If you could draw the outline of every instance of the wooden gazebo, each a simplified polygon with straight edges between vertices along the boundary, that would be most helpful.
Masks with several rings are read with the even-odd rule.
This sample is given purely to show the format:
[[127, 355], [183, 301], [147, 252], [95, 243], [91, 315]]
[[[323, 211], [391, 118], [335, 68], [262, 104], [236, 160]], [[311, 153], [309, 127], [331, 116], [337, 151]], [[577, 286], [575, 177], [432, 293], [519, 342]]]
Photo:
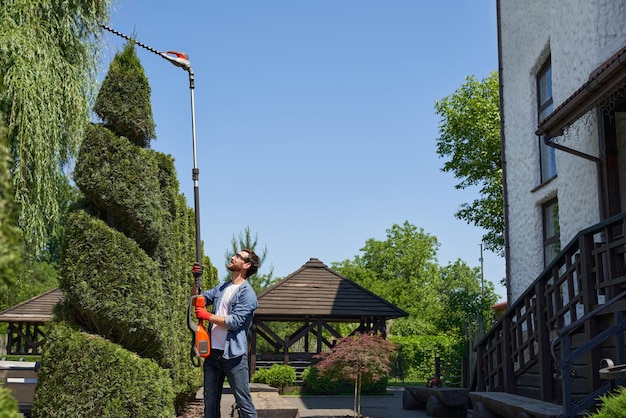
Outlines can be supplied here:
[[7, 354], [40, 354], [40, 350], [45, 336], [42, 330], [43, 325], [53, 318], [53, 308], [64, 297], [61, 289], [55, 288], [0, 312], [0, 322], [4, 322], [8, 323], [8, 331]]
[[[296, 271], [258, 295], [259, 306], [255, 313], [251, 332], [250, 367], [252, 371], [277, 363], [291, 365], [299, 372], [311, 363], [314, 355], [323, 351], [325, 346], [332, 347], [337, 339], [344, 337], [333, 325], [339, 323], [355, 323], [359, 324], [352, 333], [375, 331], [386, 337], [386, 320], [407, 316], [407, 313], [373, 293], [330, 269], [317, 258], [312, 258]], [[300, 327], [290, 335], [282, 337], [276, 334], [269, 325], [270, 322], [282, 322], [301, 323]], [[257, 353], [257, 342], [260, 337], [266, 340], [273, 348], [273, 353]]]

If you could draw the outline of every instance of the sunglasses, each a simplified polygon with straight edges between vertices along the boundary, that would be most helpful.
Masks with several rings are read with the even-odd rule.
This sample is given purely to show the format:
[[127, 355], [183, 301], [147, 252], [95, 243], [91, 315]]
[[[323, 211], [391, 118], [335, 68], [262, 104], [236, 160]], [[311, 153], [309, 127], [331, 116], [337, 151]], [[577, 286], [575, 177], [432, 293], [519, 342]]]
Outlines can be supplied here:
[[242, 254], [236, 253], [235, 256], [236, 257], [240, 259], [245, 262], [249, 262], [251, 260], [248, 258], [246, 258], [241, 255]]

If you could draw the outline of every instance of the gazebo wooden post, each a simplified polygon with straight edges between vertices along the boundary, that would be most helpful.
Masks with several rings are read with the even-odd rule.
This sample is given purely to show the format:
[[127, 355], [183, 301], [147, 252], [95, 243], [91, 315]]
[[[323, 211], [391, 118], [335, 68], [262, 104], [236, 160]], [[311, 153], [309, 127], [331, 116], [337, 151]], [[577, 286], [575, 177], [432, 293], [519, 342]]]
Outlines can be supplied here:
[[322, 334], [322, 320], [318, 318], [317, 323], [317, 349], [316, 353], [321, 353], [322, 351], [322, 345], [323, 341]]
[[[304, 337], [305, 339], [305, 352], [309, 353], [310, 352], [309, 347], [310, 340], [309, 342], [309, 332], [307, 332]], [[308, 316], [306, 317], [305, 318], [305, 328], [308, 328], [309, 324], [309, 320]]]
[[257, 345], [257, 326], [253, 323], [251, 327], [250, 337], [249, 362], [250, 377], [255, 373], [256, 369]]

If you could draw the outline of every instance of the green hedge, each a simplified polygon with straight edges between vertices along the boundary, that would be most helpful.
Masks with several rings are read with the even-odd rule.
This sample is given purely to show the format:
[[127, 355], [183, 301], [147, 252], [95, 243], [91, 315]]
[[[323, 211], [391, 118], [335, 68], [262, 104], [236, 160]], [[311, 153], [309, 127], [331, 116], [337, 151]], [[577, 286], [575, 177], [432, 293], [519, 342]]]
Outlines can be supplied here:
[[[352, 394], [354, 391], [354, 384], [350, 382], [335, 379], [331, 376], [327, 374], [321, 373], [318, 369], [313, 366], [309, 366], [302, 372], [303, 389], [304, 393], [314, 395], [325, 395]], [[388, 381], [388, 376], [382, 376], [379, 381], [369, 380], [363, 381], [361, 390], [363, 395], [385, 394]]]
[[435, 375], [435, 358], [439, 357], [443, 363], [460, 363], [463, 357], [467, 355], [467, 345], [466, 341], [455, 337], [439, 335], [441, 336], [413, 336], [403, 337], [393, 336], [388, 339], [397, 345], [392, 362], [392, 369], [391, 376], [404, 380], [413, 381], [424, 381]]
[[97, 417], [101, 418], [140, 417], [170, 418], [175, 416], [174, 405], [174, 389], [168, 371], [161, 368], [152, 360], [144, 359], [98, 336], [78, 331], [65, 324], [59, 323], [50, 328], [38, 376], [38, 384], [33, 413], [33, 417]]

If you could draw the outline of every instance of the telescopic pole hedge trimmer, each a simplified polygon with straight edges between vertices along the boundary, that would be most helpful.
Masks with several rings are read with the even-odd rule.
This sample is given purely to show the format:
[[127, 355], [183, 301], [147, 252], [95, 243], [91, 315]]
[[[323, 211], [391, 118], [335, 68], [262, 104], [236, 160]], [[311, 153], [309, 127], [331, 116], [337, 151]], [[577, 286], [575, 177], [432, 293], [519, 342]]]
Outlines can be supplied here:
[[[102, 28], [136, 44], [141, 47], [167, 60], [176, 66], [181, 68], [188, 72], [189, 80], [191, 101], [193, 160], [192, 178], [194, 183], [195, 240], [196, 248], [196, 262], [202, 264], [199, 203], [199, 170], [197, 164], [196, 139], [195, 119], [194, 80], [194, 74], [187, 54], [179, 52], [173, 51], [160, 52], [105, 25], [100, 25]], [[210, 339], [209, 334], [201, 319], [196, 325], [192, 316], [192, 306], [204, 308], [205, 300], [201, 294], [202, 276], [201, 271], [194, 275], [194, 280], [192, 288], [192, 295], [190, 298], [187, 313], [187, 324], [193, 336], [192, 338], [191, 359], [193, 366], [200, 367], [200, 359], [208, 357], [210, 353]]]

